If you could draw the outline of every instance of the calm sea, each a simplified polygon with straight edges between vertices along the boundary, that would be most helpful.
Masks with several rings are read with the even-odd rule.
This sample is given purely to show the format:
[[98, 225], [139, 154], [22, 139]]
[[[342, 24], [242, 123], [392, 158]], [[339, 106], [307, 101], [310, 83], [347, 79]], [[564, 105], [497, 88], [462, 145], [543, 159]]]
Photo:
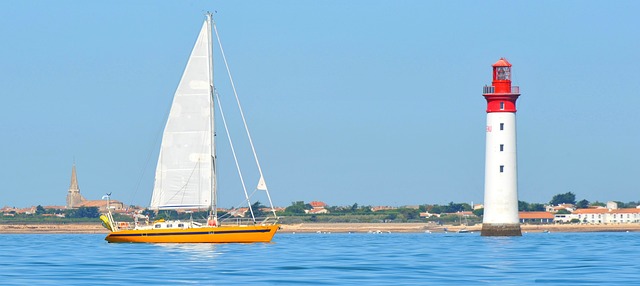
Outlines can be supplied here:
[[530, 285], [534, 284], [565, 285], [640, 285], [640, 233], [544, 233], [526, 234], [522, 237], [496, 238], [481, 237], [478, 233], [458, 234], [433, 233], [393, 234], [277, 234], [271, 244], [226, 244], [222, 245], [198, 244], [107, 244], [103, 235], [71, 234], [32, 234], [26, 235], [8, 234], [0, 235], [0, 285], [141, 285], [205, 284], [210, 285], [355, 285]]

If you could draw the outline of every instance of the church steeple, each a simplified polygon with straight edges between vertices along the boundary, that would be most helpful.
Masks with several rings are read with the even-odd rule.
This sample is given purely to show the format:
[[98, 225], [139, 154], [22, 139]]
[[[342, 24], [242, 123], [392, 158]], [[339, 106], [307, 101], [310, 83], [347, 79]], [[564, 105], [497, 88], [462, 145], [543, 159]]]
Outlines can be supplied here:
[[74, 163], [72, 169], [71, 181], [67, 196], [66, 203], [66, 207], [69, 208], [74, 208], [79, 207], [80, 204], [85, 201], [85, 198], [80, 194], [80, 190], [78, 185], [76, 169], [75, 162]]
[[79, 189], [77, 180], [76, 167], [74, 162], [72, 169], [71, 184], [70, 183], [69, 191], [74, 190], [74, 191], [79, 193]]

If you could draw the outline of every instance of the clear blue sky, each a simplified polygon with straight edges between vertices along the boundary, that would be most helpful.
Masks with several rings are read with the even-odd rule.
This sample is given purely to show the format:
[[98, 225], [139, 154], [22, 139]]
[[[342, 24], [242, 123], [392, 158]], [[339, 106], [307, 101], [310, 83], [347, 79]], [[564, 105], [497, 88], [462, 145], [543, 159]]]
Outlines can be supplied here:
[[[491, 64], [505, 56], [513, 65], [513, 83], [522, 87], [517, 116], [518, 132], [519, 200], [547, 203], [555, 193], [574, 192], [578, 199], [640, 201], [640, 151], [640, 36], [640, 1], [302, 1], [0, 1], [0, 86], [3, 90], [0, 117], [0, 206], [63, 205], [69, 184], [72, 164], [76, 162], [81, 193], [88, 199], [99, 199], [105, 192], [124, 202], [148, 206], [160, 137], [171, 99], [207, 10], [217, 11], [215, 17], [275, 205], [286, 206], [297, 200], [321, 200], [331, 205], [396, 205], [459, 202], [483, 202], [486, 103], [481, 95], [483, 85], [491, 83]], [[223, 206], [233, 206], [239, 194], [221, 198]], [[219, 63], [216, 67], [216, 81], [227, 83]], [[221, 94], [232, 96], [221, 83]]]

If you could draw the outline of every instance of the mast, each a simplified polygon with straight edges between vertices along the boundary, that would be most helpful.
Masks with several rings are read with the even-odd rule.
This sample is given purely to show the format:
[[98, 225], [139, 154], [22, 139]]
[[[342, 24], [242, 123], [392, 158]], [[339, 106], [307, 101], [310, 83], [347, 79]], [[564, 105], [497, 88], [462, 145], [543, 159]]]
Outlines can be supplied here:
[[211, 162], [212, 166], [211, 170], [212, 184], [210, 213], [211, 212], [214, 219], [217, 220], [217, 182], [216, 153], [215, 130], [215, 109], [213, 75], [213, 66], [212, 23], [212, 13], [207, 11], [207, 26], [208, 48], [208, 61], [210, 73], [209, 79], [210, 97], [210, 110], [211, 118], [210, 118], [212, 142], [211, 147]]

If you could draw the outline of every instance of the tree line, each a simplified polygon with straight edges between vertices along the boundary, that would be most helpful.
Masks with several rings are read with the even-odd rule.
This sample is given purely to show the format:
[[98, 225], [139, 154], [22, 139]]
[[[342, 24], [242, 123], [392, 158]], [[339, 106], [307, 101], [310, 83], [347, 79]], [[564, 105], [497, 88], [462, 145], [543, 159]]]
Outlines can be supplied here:
[[[454, 220], [459, 219], [460, 213], [472, 211], [478, 217], [482, 217], [483, 209], [474, 210], [472, 205], [466, 203], [430, 204], [423, 204], [416, 207], [402, 207], [379, 210], [374, 212], [371, 206], [356, 203], [346, 206], [326, 206], [327, 214], [308, 214], [307, 211], [314, 209], [310, 204], [303, 201], [295, 201], [283, 211], [278, 212], [278, 216], [307, 217], [311, 221], [317, 221], [318, 216], [324, 216], [356, 218], [371, 217], [384, 221], [399, 221], [420, 220], [420, 213], [427, 213], [439, 215], [438, 220]], [[94, 219], [99, 217], [100, 213], [98, 207], [82, 207], [75, 209], [46, 209], [39, 204], [35, 210], [35, 216], [62, 214], [65, 218]], [[572, 204], [577, 208], [587, 208], [595, 206], [606, 206], [606, 204], [598, 201], [591, 202], [585, 199], [576, 200], [576, 195], [571, 192], [553, 195], [548, 205]], [[145, 209], [142, 213], [147, 215], [152, 219], [187, 219], [192, 217], [197, 219], [207, 217], [207, 212], [181, 213], [174, 211], [165, 211], [155, 212]], [[546, 211], [546, 204], [540, 203], [531, 203], [524, 201], [518, 201], [518, 211]], [[259, 202], [255, 202], [252, 206], [255, 217], [264, 217], [270, 214], [267, 208]], [[634, 208], [640, 205], [640, 201], [633, 201], [625, 203], [620, 201], [615, 201], [619, 208]], [[13, 213], [14, 217], [25, 217], [30, 215], [22, 214]], [[441, 217], [449, 213], [452, 218]], [[224, 217], [227, 213], [217, 213]], [[9, 216], [4, 218], [11, 219]]]
[[[420, 212], [427, 212], [433, 214], [447, 214], [471, 211], [478, 216], [482, 216], [483, 209], [474, 210], [472, 205], [465, 203], [457, 203], [451, 202], [445, 205], [433, 204], [425, 204], [419, 205], [417, 209], [413, 208], [401, 207], [390, 210], [382, 210], [374, 213], [400, 213], [404, 216], [413, 218], [418, 217]], [[595, 206], [606, 206], [606, 203], [596, 201], [592, 202], [585, 199], [577, 201], [576, 196], [573, 192], [569, 192], [554, 195], [551, 199], [548, 204], [540, 203], [531, 203], [524, 201], [518, 201], [518, 211], [546, 211], [546, 205], [550, 205], [554, 206], [564, 204], [571, 204], [578, 208], [587, 208]], [[338, 215], [359, 215], [374, 214], [370, 206], [361, 206], [356, 203], [350, 206], [329, 206], [325, 207], [329, 212], [329, 214]], [[302, 201], [295, 201], [283, 211], [282, 215], [305, 215], [307, 211], [314, 209], [311, 205]], [[627, 203], [616, 201], [618, 208], [634, 208], [640, 205], [640, 201], [636, 202], [632, 201]]]

